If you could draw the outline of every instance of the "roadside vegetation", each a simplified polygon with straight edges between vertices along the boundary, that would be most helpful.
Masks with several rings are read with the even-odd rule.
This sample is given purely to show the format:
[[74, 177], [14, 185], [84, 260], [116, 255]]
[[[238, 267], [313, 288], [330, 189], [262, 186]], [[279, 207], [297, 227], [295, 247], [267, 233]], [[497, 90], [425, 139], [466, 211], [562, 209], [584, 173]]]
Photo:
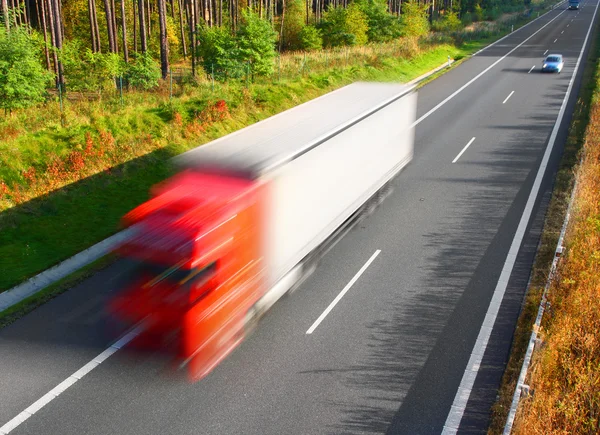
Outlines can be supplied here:
[[[26, 21], [22, 9], [0, 14], [0, 100], [5, 114], [0, 120], [0, 256], [4, 268], [0, 276], [1, 292], [116, 232], [120, 216], [146, 198], [149, 187], [172, 173], [167, 158], [356, 80], [407, 81], [443, 63], [449, 57], [459, 59], [537, 15], [551, 2], [544, 0], [421, 2], [384, 3], [377, 0], [359, 0], [316, 10], [314, 4], [307, 14], [304, 2], [278, 2], [274, 14], [237, 4], [236, 14], [224, 13], [221, 23], [196, 22], [197, 32], [190, 36], [189, 21], [173, 19], [189, 10], [189, 2], [171, 2], [165, 29], [161, 27], [160, 1], [143, 14], [155, 28], [153, 39], [147, 22], [137, 28], [137, 34], [126, 33], [122, 23], [134, 24], [138, 14], [126, 11], [117, 34], [128, 43], [117, 49], [108, 29], [118, 27], [107, 18], [107, 29], [97, 27], [111, 7], [110, 0], [99, 6], [88, 22], [88, 8], [76, 1], [62, 6], [64, 33], [53, 35], [34, 22], [35, 10]], [[48, 0], [40, 2], [42, 9], [48, 11]], [[146, 8], [153, 3], [138, 2]], [[61, 40], [60, 48], [51, 43]], [[124, 47], [129, 47], [127, 62]]]
[[537, 311], [576, 178], [578, 183], [565, 240], [565, 251], [549, 288], [547, 307], [538, 336], [542, 341], [542, 346], [537, 345], [526, 382], [531, 388], [530, 396], [522, 396], [512, 434], [595, 434], [600, 432], [600, 311], [597, 301], [600, 294], [599, 264], [600, 240], [600, 124], [600, 34], [595, 33], [580, 92], [549, 208], [527, 295], [515, 334], [511, 356], [505, 373], [498, 401], [494, 407], [489, 434], [502, 434]]

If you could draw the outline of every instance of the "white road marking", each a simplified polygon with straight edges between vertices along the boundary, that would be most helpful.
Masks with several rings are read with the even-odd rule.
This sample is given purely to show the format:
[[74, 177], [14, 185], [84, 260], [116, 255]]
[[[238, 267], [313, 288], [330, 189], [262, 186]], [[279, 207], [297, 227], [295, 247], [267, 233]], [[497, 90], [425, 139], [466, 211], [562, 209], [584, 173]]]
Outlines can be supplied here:
[[31, 405], [0, 428], [0, 435], [6, 435], [16, 428], [25, 421], [49, 403], [90, 372], [133, 339], [141, 332], [143, 326], [138, 326], [133, 329], [81, 368], [75, 372]]
[[381, 250], [376, 250], [374, 254], [370, 258], [362, 267], [351, 280], [343, 289], [319, 317], [306, 332], [307, 335], [312, 334], [319, 325], [354, 284], [369, 266], [376, 258], [380, 254]]
[[512, 91], [506, 98], [503, 102], [502, 104], [505, 104], [514, 93], [514, 91]]
[[475, 139], [475, 137], [473, 137], [465, 146], [455, 158], [452, 162], [453, 163], [455, 163], [462, 155], [474, 141]]
[[529, 69], [528, 74], [532, 72], [532, 70], [536, 67], [534, 66], [536, 65], [532, 66], [530, 70]]
[[541, 183], [546, 171], [547, 165], [555, 143], [562, 120], [565, 114], [566, 108], [583, 55], [588, 42], [592, 26], [595, 22], [595, 17], [600, 3], [598, 3], [595, 10], [585, 39], [572, 75], [556, 121], [526, 204], [510, 248], [488, 309], [460, 384], [449, 412], [442, 433], [444, 435], [453, 435], [457, 433], [478, 372], [501, 304], [528, 224], [540, 189]]
[[554, 40], [554, 43], [556, 43], [558, 39], [558, 38]]
[[482, 76], [523, 45], [530, 39], [563, 14], [566, 11], [564, 10], [555, 17], [549, 21], [543, 26], [520, 43], [499, 59], [457, 90], [418, 119], [410, 126], [411, 128], [415, 127], [448, 102]]
[[561, 30], [561, 34], [563, 34], [564, 33], [564, 29], [562, 32]]
[[546, 50], [543, 54], [543, 55], [547, 55], [545, 54], [548, 53], [548, 50]]

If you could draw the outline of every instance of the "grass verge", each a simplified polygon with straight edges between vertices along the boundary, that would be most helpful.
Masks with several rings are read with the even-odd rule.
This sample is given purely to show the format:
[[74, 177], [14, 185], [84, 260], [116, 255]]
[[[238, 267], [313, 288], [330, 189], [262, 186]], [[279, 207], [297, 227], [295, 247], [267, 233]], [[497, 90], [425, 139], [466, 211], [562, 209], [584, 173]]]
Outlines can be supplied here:
[[114, 262], [116, 258], [112, 255], [107, 255], [90, 264], [49, 286], [0, 313], [0, 329], [9, 325], [28, 313], [93, 275], [99, 271], [107, 267]]
[[[596, 135], [596, 142], [599, 138], [597, 130], [600, 126], [600, 105], [598, 101], [600, 97], [600, 34], [594, 33], [587, 64], [583, 74], [582, 85], [573, 116], [560, 166], [556, 178], [552, 196], [546, 216], [540, 243], [532, 271], [530, 283], [513, 339], [511, 354], [505, 372], [499, 394], [499, 398], [492, 410], [492, 417], [488, 434], [495, 435], [502, 434], [531, 333], [531, 328], [535, 321], [542, 293], [545, 286], [557, 243], [568, 206], [575, 178], [575, 174], [584, 170], [577, 165], [582, 152], [588, 154], [592, 143], [590, 135]], [[530, 403], [537, 394], [533, 398], [522, 399], [523, 406], [529, 409], [528, 414], [529, 421], [525, 424], [517, 422], [512, 430], [514, 434], [551, 433], [587, 433], [587, 432], [555, 430], [550, 429], [550, 414], [546, 414], [549, 420], [544, 419], [541, 412], [535, 415], [531, 412]], [[543, 329], [547, 329], [554, 321], [557, 308], [545, 312], [545, 319]], [[548, 370], [544, 367], [534, 368], [530, 365], [530, 373]], [[561, 283], [560, 279], [551, 289], [556, 296], [557, 288]], [[599, 119], [595, 121], [590, 117], [596, 110]], [[571, 229], [567, 237], [567, 244], [571, 238], [575, 230]], [[562, 270], [569, 261], [567, 258], [559, 269]], [[578, 219], [573, 215], [570, 227]], [[537, 420], [535, 431], [531, 422]], [[600, 195], [596, 195], [596, 203], [600, 202]], [[557, 384], [549, 389], [559, 388]], [[558, 404], [559, 409], [566, 404]], [[598, 126], [593, 127], [594, 121]], [[588, 301], [595, 304], [595, 300]]]

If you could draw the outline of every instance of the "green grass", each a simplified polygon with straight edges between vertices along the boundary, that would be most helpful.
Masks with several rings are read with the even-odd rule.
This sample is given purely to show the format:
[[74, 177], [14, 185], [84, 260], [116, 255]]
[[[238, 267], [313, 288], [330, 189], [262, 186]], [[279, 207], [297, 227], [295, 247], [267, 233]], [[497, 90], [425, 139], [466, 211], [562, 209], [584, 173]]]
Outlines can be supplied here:
[[[356, 62], [322, 70], [309, 62], [306, 72], [291, 79], [273, 79], [247, 85], [243, 83], [213, 84], [206, 82], [194, 87], [185, 85], [176, 88], [177, 95], [171, 102], [165, 89], [155, 93], [127, 93], [123, 107], [115, 97], [93, 102], [66, 103], [62, 126], [58, 104], [52, 101], [41, 107], [19, 112], [0, 122], [0, 131], [7, 139], [0, 142], [0, 178], [10, 186], [20, 185], [28, 188], [22, 172], [33, 166], [42, 174], [50, 156], [64, 156], [85, 146], [86, 133], [90, 134], [97, 148], [103, 147], [100, 131], [110, 131], [118, 145], [113, 157], [115, 165], [109, 172], [101, 167], [91, 168], [87, 177], [79, 180], [74, 174], [72, 182], [16, 205], [0, 198], [0, 256], [3, 268], [0, 278], [0, 292], [7, 289], [71, 256], [118, 231], [119, 217], [148, 197], [148, 188], [171, 175], [173, 170], [168, 162], [170, 157], [357, 80], [406, 82], [442, 64], [447, 58], [462, 59], [499, 37], [502, 33], [457, 46], [447, 43], [399, 46], [387, 54], [384, 49], [374, 53], [359, 48], [351, 57]], [[204, 123], [204, 134], [190, 136], [187, 130], [195, 121], [197, 114], [218, 99], [226, 100], [231, 116], [223, 121]], [[405, 51], [403, 57], [393, 55], [396, 49]], [[181, 116], [182, 123], [176, 123], [176, 116]]]

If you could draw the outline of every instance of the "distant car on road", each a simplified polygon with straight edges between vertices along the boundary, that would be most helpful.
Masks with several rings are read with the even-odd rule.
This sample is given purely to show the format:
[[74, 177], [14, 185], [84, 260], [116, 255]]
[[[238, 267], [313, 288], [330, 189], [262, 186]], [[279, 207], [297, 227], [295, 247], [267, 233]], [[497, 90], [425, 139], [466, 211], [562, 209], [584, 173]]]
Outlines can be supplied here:
[[555, 72], [560, 73], [564, 65], [563, 56], [559, 54], [549, 54], [545, 59], [542, 66], [542, 72]]
[[578, 10], [579, 8], [579, 1], [577, 0], [569, 0], [569, 4], [568, 9], [571, 10]]

